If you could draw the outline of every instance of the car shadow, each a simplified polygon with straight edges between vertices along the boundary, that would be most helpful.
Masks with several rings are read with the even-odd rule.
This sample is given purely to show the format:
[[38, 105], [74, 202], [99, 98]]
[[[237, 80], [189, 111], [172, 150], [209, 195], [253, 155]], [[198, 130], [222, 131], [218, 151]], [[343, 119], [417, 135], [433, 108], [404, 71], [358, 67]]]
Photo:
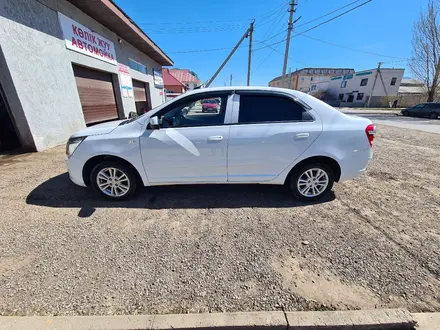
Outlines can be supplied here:
[[[312, 203], [304, 203], [294, 199], [285, 186], [265, 185], [239, 184], [230, 185], [226, 184], [212, 185], [183, 185], [148, 187], [139, 190], [131, 200], [117, 202], [106, 200], [92, 190], [74, 185], [70, 180], [67, 173], [63, 173], [44, 182], [30, 192], [26, 200], [27, 204], [60, 208], [64, 207], [68, 208], [77, 207], [81, 209], [78, 215], [82, 217], [89, 217], [96, 208], [134, 208], [157, 209], [186, 209], [219, 208], [261, 207], [266, 208], [287, 208], [309, 205]], [[336, 198], [332, 191], [321, 200], [313, 203], [314, 204], [329, 202]]]

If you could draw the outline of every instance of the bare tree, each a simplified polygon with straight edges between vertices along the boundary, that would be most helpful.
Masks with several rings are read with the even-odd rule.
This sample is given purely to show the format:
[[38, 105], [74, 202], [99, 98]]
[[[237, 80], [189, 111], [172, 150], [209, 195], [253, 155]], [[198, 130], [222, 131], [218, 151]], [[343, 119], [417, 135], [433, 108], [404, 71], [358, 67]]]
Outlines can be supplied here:
[[319, 90], [313, 94], [313, 96], [323, 101], [332, 101], [337, 100], [337, 96], [333, 91], [326, 89], [328, 90]]
[[428, 96], [427, 101], [430, 102], [434, 101], [440, 81], [440, 35], [439, 14], [440, 0], [429, 0], [427, 13], [421, 12], [418, 21], [415, 22], [413, 29], [412, 47], [413, 45], [412, 59], [410, 60], [409, 65], [413, 73], [416, 77], [424, 82], [428, 92]]

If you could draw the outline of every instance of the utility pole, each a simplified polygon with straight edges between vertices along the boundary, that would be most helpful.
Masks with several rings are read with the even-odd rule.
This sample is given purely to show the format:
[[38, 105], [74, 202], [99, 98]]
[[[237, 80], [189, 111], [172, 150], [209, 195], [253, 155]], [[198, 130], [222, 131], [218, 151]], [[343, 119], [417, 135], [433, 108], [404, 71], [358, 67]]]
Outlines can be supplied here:
[[254, 21], [250, 23], [249, 32], [249, 48], [248, 61], [248, 65], [247, 82], [247, 86], [251, 85], [250, 84], [251, 65], [252, 53], [252, 42], [254, 26], [255, 18]]
[[291, 86], [291, 68], [289, 68], [287, 82], [287, 88], [290, 88]]
[[282, 76], [282, 86], [280, 87], [284, 87], [285, 78], [287, 66], [288, 56], [290, 44], [291, 32], [293, 28], [293, 15], [295, 11], [294, 6], [296, 5], [294, 1], [294, 0], [291, 1], [289, 10], [290, 14], [289, 19], [287, 32], [286, 47], [284, 56], [284, 60]]
[[375, 87], [378, 75], [380, 74], [380, 68], [383, 63], [381, 62], [379, 62], [378, 65], [377, 70], [374, 81], [371, 93], [370, 94], [367, 104], [367, 108], [368, 107], [370, 106], [370, 102], [373, 94], [374, 92]]
[[232, 86], [232, 81], [233, 77], [231, 73], [230, 75], [230, 86]]
[[207, 82], [206, 87], [206, 88], [210, 86], [211, 84], [215, 79], [219, 73], [223, 68], [232, 56], [243, 41], [248, 35], [249, 33], [249, 27], [236, 45], [232, 50], [231, 52], [224, 61], [219, 68], [215, 73], [211, 79]]

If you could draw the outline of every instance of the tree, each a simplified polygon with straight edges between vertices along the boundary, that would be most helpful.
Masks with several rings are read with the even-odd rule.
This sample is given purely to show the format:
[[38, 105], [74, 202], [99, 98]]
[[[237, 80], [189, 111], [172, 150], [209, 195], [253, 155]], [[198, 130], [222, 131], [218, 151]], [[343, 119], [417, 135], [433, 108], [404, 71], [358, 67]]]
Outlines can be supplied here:
[[315, 92], [313, 96], [323, 101], [333, 101], [337, 100], [337, 96], [333, 91], [326, 89], [328, 90], [319, 90], [316, 92]]
[[434, 101], [440, 81], [440, 17], [439, 19], [440, 0], [429, 0], [427, 13], [421, 12], [418, 20], [414, 23], [413, 32], [412, 45], [413, 49], [412, 54], [412, 58], [409, 63], [409, 65], [413, 73], [416, 77], [424, 82], [428, 92], [428, 96], [427, 101], [430, 102]]

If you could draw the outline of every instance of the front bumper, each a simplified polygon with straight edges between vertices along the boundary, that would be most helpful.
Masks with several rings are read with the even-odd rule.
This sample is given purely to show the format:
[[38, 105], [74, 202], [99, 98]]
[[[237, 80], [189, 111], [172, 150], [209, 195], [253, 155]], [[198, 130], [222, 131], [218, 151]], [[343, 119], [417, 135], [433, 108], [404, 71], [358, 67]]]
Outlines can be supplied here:
[[66, 166], [68, 170], [69, 174], [69, 177], [73, 183], [83, 187], [87, 187], [86, 186], [83, 179], [82, 171], [84, 164], [85, 163], [77, 158], [75, 158], [73, 154], [70, 158], [66, 156], [65, 158]]

